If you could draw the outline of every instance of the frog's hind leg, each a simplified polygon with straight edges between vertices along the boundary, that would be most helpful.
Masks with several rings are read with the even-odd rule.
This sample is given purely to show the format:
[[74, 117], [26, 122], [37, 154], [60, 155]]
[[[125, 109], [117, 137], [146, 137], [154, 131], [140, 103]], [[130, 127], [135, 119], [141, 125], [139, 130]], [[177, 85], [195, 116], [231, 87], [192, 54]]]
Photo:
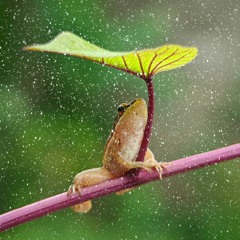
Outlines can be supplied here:
[[[84, 171], [77, 174], [74, 178], [73, 183], [69, 188], [68, 193], [68, 197], [72, 194], [77, 193], [81, 196], [81, 189], [85, 187], [95, 185], [103, 182], [113, 178], [112, 174], [107, 171], [108, 170], [103, 167], [99, 168], [96, 168]], [[90, 200], [73, 206], [74, 211], [81, 213], [85, 213], [89, 211], [91, 209], [92, 205], [92, 204]]]

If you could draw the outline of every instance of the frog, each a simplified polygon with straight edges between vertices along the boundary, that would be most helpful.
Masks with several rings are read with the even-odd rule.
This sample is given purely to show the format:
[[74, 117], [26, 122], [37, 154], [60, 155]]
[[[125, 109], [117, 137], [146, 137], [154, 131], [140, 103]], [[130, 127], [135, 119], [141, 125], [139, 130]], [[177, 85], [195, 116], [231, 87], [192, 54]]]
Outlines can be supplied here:
[[[154, 157], [152, 151], [148, 148], [143, 162], [136, 161], [140, 148], [144, 134], [144, 131], [147, 123], [148, 115], [147, 106], [145, 100], [141, 98], [137, 98], [129, 103], [122, 103], [118, 108], [118, 113], [104, 149], [102, 167], [90, 169], [79, 173], [74, 177], [73, 182], [68, 191], [68, 196], [75, 193], [81, 194], [81, 190], [82, 188], [98, 184], [124, 175], [135, 169], [143, 169], [150, 171], [154, 169], [159, 173], [160, 179], [162, 175], [162, 169], [166, 167], [163, 162], [158, 162]], [[89, 212], [92, 207], [91, 201], [90, 200], [76, 205], [72, 207], [76, 212], [83, 213]], [[124, 190], [118, 194], [125, 193]]]

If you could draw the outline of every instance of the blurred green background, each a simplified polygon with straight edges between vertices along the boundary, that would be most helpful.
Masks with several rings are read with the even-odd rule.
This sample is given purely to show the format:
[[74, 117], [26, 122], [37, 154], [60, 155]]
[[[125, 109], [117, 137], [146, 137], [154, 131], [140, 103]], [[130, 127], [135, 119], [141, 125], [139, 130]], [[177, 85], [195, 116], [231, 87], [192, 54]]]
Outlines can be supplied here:
[[[16, 1], [2, 0], [0, 4], [0, 181], [0, 212], [2, 213], [59, 193], [67, 190], [75, 174], [85, 169], [100, 166], [105, 143], [115, 118], [117, 106], [121, 103], [130, 101], [137, 97], [146, 98], [146, 88], [143, 81], [125, 73], [76, 58], [52, 54], [24, 52], [21, 47], [35, 43], [46, 43], [62, 31], [70, 31], [99, 46], [114, 51], [122, 51], [152, 47], [169, 43], [199, 47], [199, 55], [194, 62], [182, 68], [156, 75], [154, 79], [156, 94], [156, 110], [153, 134], [151, 140], [151, 148], [158, 160], [168, 161], [203, 152], [240, 142], [240, 43], [240, 4], [238, 0], [188, 1], [184, 0], [140, 1], [135, 0], [101, 1], [92, 0]], [[76, 214], [69, 209], [63, 210], [11, 229], [0, 235], [0, 239], [113, 239], [214, 239], [239, 239], [240, 223], [239, 160], [229, 162], [151, 183], [122, 196], [110, 195], [94, 201], [94, 206], [91, 212], [85, 215]]]

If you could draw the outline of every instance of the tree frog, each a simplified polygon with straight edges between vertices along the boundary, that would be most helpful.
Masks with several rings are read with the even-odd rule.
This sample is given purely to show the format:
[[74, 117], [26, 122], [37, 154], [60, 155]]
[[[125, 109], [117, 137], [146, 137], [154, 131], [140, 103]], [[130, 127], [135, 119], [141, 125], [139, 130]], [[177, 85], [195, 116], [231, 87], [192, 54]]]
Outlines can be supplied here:
[[[137, 155], [139, 151], [143, 137], [148, 115], [146, 102], [142, 99], [137, 99], [129, 103], [123, 103], [118, 108], [118, 114], [115, 120], [114, 125], [106, 144], [103, 159], [103, 167], [91, 169], [79, 173], [74, 177], [73, 184], [69, 188], [68, 195], [76, 192], [81, 194], [81, 188], [97, 184], [123, 175], [132, 169], [141, 168], [150, 171], [153, 167], [158, 171], [161, 179], [162, 166], [164, 167], [163, 163], [157, 162], [154, 157], [153, 153], [148, 149], [145, 156], [144, 162], [136, 162]], [[78, 212], [88, 212], [91, 208], [91, 201], [87, 201], [76, 205], [72, 208]]]

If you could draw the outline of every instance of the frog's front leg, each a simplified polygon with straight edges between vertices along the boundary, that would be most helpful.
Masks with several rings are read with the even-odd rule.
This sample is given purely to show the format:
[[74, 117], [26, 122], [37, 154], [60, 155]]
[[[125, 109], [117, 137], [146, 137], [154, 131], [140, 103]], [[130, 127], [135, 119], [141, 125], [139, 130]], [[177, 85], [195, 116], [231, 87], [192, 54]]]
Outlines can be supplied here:
[[154, 168], [159, 174], [160, 179], [162, 179], [162, 171], [165, 167], [167, 163], [162, 162], [158, 162], [155, 158], [151, 150], [148, 147], [144, 160], [144, 162], [134, 161], [136, 162], [125, 161], [121, 155], [119, 153], [118, 158], [118, 162], [127, 169], [129, 170], [137, 168], [140, 168], [150, 171]]
[[[156, 170], [159, 174], [159, 178], [162, 179], [162, 169], [168, 164], [164, 162], [159, 162], [156, 160], [155, 159], [154, 155], [150, 149], [148, 147], [144, 160], [144, 162], [128, 162], [127, 164], [130, 169], [138, 168], [142, 168], [148, 171], [152, 169], [153, 168], [157, 169]], [[136, 187], [132, 187], [134, 188], [131, 188], [116, 192], [117, 195], [121, 195], [126, 193], [130, 191]]]
[[[74, 177], [73, 184], [69, 187], [68, 194], [69, 196], [73, 193], [77, 193], [81, 196], [81, 189], [84, 187], [95, 185], [99, 183], [101, 183], [110, 179], [114, 178], [112, 174], [106, 169], [106, 168], [102, 167], [100, 168], [96, 168], [87, 170], [79, 173]], [[76, 212], [78, 212], [82, 213], [87, 212], [91, 209], [92, 205], [90, 200], [76, 205], [72, 207]]]

